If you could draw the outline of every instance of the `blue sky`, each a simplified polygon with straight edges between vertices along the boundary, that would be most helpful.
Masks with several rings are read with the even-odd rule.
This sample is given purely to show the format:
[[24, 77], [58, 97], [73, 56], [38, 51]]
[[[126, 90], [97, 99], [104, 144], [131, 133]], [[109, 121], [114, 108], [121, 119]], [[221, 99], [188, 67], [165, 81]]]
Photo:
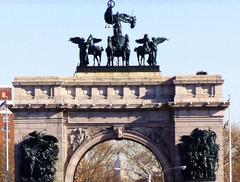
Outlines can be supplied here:
[[[240, 25], [239, 21], [240, 15], [240, 1], [234, 0], [203, 0], [199, 1], [195, 0], [115, 0], [116, 4], [114, 12], [118, 11], [121, 13], [134, 14], [137, 18], [137, 23], [135, 29], [130, 29], [129, 25], [123, 24], [123, 34], [128, 33], [130, 38], [130, 44], [132, 51], [137, 45], [134, 40], [140, 38], [147, 32], [150, 36], [163, 36], [171, 40], [158, 46], [158, 63], [161, 68], [161, 74], [165, 76], [169, 76], [195, 74], [197, 71], [202, 70], [206, 71], [210, 74], [221, 74], [225, 81], [223, 88], [225, 100], [230, 93], [232, 102], [233, 121], [238, 121], [240, 124], [240, 91], [240, 82], [238, 78], [238, 71], [240, 67]], [[96, 37], [104, 39], [98, 45], [106, 47], [106, 42], [107, 36], [112, 34], [112, 29], [105, 28], [105, 23], [103, 17], [106, 7], [107, 0], [74, 0], [70, 1], [56, 0], [0, 0], [0, 58], [1, 64], [0, 81], [0, 85], [10, 85], [15, 76], [72, 76], [78, 61], [78, 50], [77, 45], [71, 44], [68, 39], [75, 36], [86, 37], [91, 33]], [[135, 52], [131, 53], [130, 64], [137, 64]], [[103, 65], [107, 64], [103, 55]]]

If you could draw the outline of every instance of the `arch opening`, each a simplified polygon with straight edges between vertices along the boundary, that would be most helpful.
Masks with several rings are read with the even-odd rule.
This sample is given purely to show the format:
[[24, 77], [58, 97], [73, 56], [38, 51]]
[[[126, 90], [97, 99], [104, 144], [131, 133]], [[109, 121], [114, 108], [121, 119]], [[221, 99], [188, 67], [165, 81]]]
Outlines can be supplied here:
[[150, 180], [153, 182], [162, 182], [163, 180], [162, 168], [160, 163], [152, 152], [142, 145], [136, 142], [129, 140], [109, 140], [98, 144], [95, 146], [86, 153], [79, 162], [76, 168], [74, 176], [74, 182], [80, 182], [84, 181], [99, 182], [97, 181], [106, 182], [135, 182], [146, 181]]
[[[154, 144], [146, 137], [136, 132], [129, 131], [125, 132], [120, 141], [126, 141], [128, 142], [122, 145], [135, 145], [139, 146], [148, 153], [152, 155], [148, 156], [157, 162], [159, 167], [154, 167], [145, 171], [145, 174], [133, 174], [135, 169], [132, 167], [127, 168], [126, 163], [122, 170], [127, 172], [124, 173], [129, 176], [135, 175], [135, 181], [142, 180], [137, 178], [146, 178], [146, 173], [149, 179], [150, 175], [153, 180], [155, 178], [159, 180], [168, 182], [173, 181], [172, 177], [172, 173], [170, 172], [166, 175], [162, 172], [166, 169], [170, 168], [170, 164], [167, 158], [161, 150], [161, 149]], [[78, 176], [77, 171], [80, 170], [81, 172], [81, 166], [78, 165], [84, 165], [80, 163], [85, 156], [90, 156], [90, 154], [86, 154], [90, 151], [94, 149], [94, 147], [104, 147], [103, 144], [110, 141], [113, 141], [113, 143], [109, 143], [106, 145], [111, 145], [117, 142], [119, 142], [116, 137], [116, 134], [113, 132], [105, 132], [101, 133], [94, 137], [86, 143], [78, 148], [73, 155], [68, 163], [65, 175], [65, 182], [78, 182], [77, 177]], [[120, 154], [120, 157], [123, 156], [126, 154]], [[115, 166], [110, 166], [111, 170]], [[115, 153], [111, 153], [115, 155], [116, 158], [116, 150]]]

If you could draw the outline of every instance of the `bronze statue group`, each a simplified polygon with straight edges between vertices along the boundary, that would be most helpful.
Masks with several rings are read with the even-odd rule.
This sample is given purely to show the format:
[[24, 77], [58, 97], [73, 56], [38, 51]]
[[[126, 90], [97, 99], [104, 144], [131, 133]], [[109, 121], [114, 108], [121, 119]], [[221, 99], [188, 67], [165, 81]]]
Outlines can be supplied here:
[[[130, 50], [129, 41], [129, 37], [127, 33], [124, 37], [122, 34], [121, 22], [125, 23], [129, 23], [131, 28], [134, 28], [136, 24], [136, 17], [127, 15], [123, 13], [124, 14], [119, 13], [113, 14], [112, 10], [115, 5], [114, 1], [110, 0], [108, 3], [108, 6], [104, 16], [106, 23], [112, 25], [113, 29], [113, 36], [109, 36], [107, 40], [107, 48], [105, 49], [107, 57], [107, 66], [120, 66], [120, 57], [122, 61], [122, 66], [129, 66]], [[90, 34], [86, 41], [84, 38], [76, 37], [68, 39], [73, 43], [78, 44], [79, 50], [80, 48], [79, 55], [80, 62], [79, 66], [84, 67], [88, 66], [89, 62], [89, 55], [93, 55], [93, 66], [95, 66], [96, 60], [99, 67], [100, 66], [103, 47], [97, 46], [94, 44], [103, 40], [101, 39], [95, 38]], [[151, 41], [147, 33], [142, 39], [137, 39], [136, 42], [142, 45], [135, 48], [134, 50], [137, 54], [137, 57], [139, 66], [145, 66], [145, 55], [148, 55], [147, 63], [151, 66], [157, 65], [156, 57], [157, 58], [157, 45], [169, 39], [162, 37], [152, 37]], [[117, 62], [118, 63], [114, 64], [114, 60], [115, 56], [117, 58]]]
[[215, 143], [217, 137], [215, 132], [209, 129], [210, 130], [201, 130], [197, 128], [192, 131], [192, 132], [190, 136], [182, 136], [181, 141], [183, 142], [178, 145], [179, 149], [182, 159], [183, 164], [186, 165], [186, 169], [184, 171], [184, 175], [187, 181], [188, 180], [215, 181], [216, 179], [215, 171], [218, 169], [218, 157], [219, 145]]
[[[20, 145], [21, 149], [21, 181], [26, 182], [53, 182], [56, 171], [55, 165], [59, 151], [58, 144], [57, 146], [58, 141], [56, 137], [46, 134], [42, 132], [38, 132], [34, 131], [28, 135]], [[107, 46], [105, 50], [107, 57], [107, 66], [120, 66], [120, 57], [122, 61], [122, 66], [129, 66], [130, 50], [129, 42], [129, 38], [128, 34], [122, 36], [122, 31], [121, 22], [125, 23], [129, 23], [131, 28], [134, 28], [136, 24], [136, 17], [125, 14], [118, 13], [113, 14], [112, 10], [115, 5], [114, 0], [109, 0], [107, 9], [104, 16], [105, 22], [113, 27], [113, 36], [109, 36], [107, 40]], [[101, 42], [101, 39], [95, 38], [90, 34], [87, 39], [78, 37], [70, 38], [70, 42], [77, 44], [80, 50], [79, 55], [80, 62], [79, 67], [86, 68], [89, 64], [89, 55], [93, 55], [93, 66], [97, 65], [100, 66], [102, 53], [104, 49], [100, 46], [96, 46], [95, 44]], [[145, 55], [148, 54], [148, 59], [147, 61], [149, 65], [156, 65], [157, 49], [157, 45], [168, 39], [164, 38], [154, 38], [150, 39], [146, 33], [143, 38], [135, 41], [142, 45], [134, 49], [137, 54], [139, 65], [145, 66]], [[117, 62], [118, 63], [114, 64], [114, 58], [117, 58]], [[72, 150], [74, 150], [76, 146], [72, 145]]]
[[21, 169], [21, 177], [22, 175], [21, 181], [24, 182], [53, 182], [56, 171], [55, 165], [59, 151], [57, 144], [58, 141], [56, 137], [49, 135], [47, 135], [43, 132], [38, 132], [34, 131], [28, 135], [22, 143], [21, 146], [21, 158], [22, 156], [21, 164], [22, 168]]

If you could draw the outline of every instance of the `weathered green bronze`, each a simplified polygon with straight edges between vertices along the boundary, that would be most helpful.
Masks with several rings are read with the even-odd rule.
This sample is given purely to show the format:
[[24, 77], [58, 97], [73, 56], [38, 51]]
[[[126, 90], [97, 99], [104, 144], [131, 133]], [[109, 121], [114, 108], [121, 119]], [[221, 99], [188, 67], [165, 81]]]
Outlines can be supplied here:
[[113, 36], [109, 36], [108, 39], [108, 44], [106, 50], [107, 57], [108, 59], [107, 66], [114, 66], [113, 61], [114, 57], [117, 57], [118, 59], [117, 65], [119, 66], [119, 59], [121, 56], [122, 60], [122, 65], [129, 66], [130, 51], [129, 42], [129, 38], [127, 34], [124, 37], [122, 34], [122, 29], [121, 22], [128, 23], [129, 23], [131, 28], [134, 28], [136, 24], [136, 17], [134, 16], [130, 16], [126, 14], [122, 14], [118, 13], [114, 14], [112, 12], [113, 7], [115, 6], [115, 1], [111, 0], [107, 2], [108, 6], [108, 7], [105, 13], [104, 17], [107, 24], [113, 25]]
[[86, 42], [84, 38], [76, 37], [68, 39], [73, 43], [78, 44], [79, 50], [80, 48], [79, 55], [80, 63], [80, 67], [86, 67], [89, 63], [88, 55], [93, 55], [93, 59], [94, 65], [92, 66], [95, 66], [95, 62], [96, 60], [99, 67], [101, 62], [101, 57], [103, 49], [103, 48], [99, 46], [95, 46], [94, 44], [102, 41], [101, 39], [93, 38], [94, 37], [90, 34]]
[[209, 129], [210, 130], [201, 130], [197, 128], [193, 130], [190, 136], [182, 136], [181, 141], [183, 142], [179, 144], [179, 150], [182, 158], [183, 164], [187, 166], [185, 170], [184, 171], [184, 175], [186, 180], [195, 181], [215, 181], [216, 177], [215, 173], [218, 168], [218, 156], [219, 146], [216, 142], [216, 133], [213, 131]]
[[[128, 34], [123, 35], [122, 31], [122, 27], [121, 23], [129, 23], [131, 28], [134, 28], [136, 24], [136, 16], [131, 16], [127, 14], [118, 12], [114, 14], [112, 9], [115, 7], [115, 3], [113, 0], [109, 0], [107, 4], [107, 8], [104, 15], [105, 22], [109, 25], [111, 25], [113, 29], [113, 36], [108, 36], [106, 49], [105, 49], [107, 57], [107, 66], [120, 66], [120, 57], [122, 61], [121, 66], [129, 66], [129, 62], [131, 50], [129, 44], [129, 38]], [[96, 46], [93, 44], [100, 42], [102, 39], [93, 38], [91, 34], [85, 42], [85, 38], [76, 37], [70, 38], [70, 42], [77, 44], [80, 50], [79, 53], [80, 64], [78, 65], [76, 70], [87, 67], [89, 64], [89, 60], [88, 55], [93, 55], [93, 66], [95, 66], [95, 62], [96, 60], [99, 67], [101, 63], [101, 56], [104, 49], [100, 46]], [[169, 39], [162, 37], [154, 37], [150, 40], [146, 33], [142, 39], [137, 39], [136, 42], [144, 45], [135, 48], [134, 50], [137, 54], [139, 66], [145, 66], [145, 55], [148, 54], [148, 59], [147, 61], [150, 66], [154, 66], [157, 65], [157, 45]], [[117, 62], [114, 64], [114, 58], [117, 58]]]
[[148, 54], [148, 59], [147, 61], [150, 66], [155, 66], [157, 63], [156, 59], [157, 57], [157, 48], [158, 44], [162, 43], [169, 39], [162, 37], [156, 37], [158, 38], [152, 37], [152, 40], [149, 39], [148, 34], [145, 34], [143, 38], [141, 39], [137, 39], [136, 42], [144, 45], [142, 46], [137, 47], [133, 50], [137, 53], [138, 62], [140, 66], [145, 66], [145, 55]]
[[56, 143], [59, 141], [55, 137], [50, 135], [46, 135], [42, 132], [37, 132], [35, 131], [27, 135], [26, 139], [23, 141], [21, 151], [21, 156], [22, 158], [21, 163], [22, 169], [21, 174], [21, 178], [22, 182], [53, 182], [55, 171], [56, 173], [55, 163], [59, 150], [59, 149]]

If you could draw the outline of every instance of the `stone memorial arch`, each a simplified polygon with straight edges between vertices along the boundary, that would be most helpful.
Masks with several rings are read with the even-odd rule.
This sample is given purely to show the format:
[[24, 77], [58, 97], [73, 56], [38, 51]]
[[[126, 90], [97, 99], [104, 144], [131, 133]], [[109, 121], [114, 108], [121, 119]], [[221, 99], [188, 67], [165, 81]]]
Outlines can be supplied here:
[[[71, 42], [78, 45], [80, 62], [73, 77], [16, 77], [13, 82], [14, 90], [14, 102], [11, 108], [15, 117], [15, 134], [16, 154], [15, 159], [16, 182], [21, 181], [21, 160], [22, 156], [21, 147], [25, 137], [31, 132], [39, 143], [46, 141], [45, 152], [51, 152], [52, 147], [56, 150], [54, 154], [58, 154], [58, 159], [53, 158], [51, 164], [44, 168], [38, 167], [36, 171], [34, 167], [42, 163], [36, 153], [48, 159], [42, 152], [30, 145], [34, 150], [31, 155], [27, 157], [31, 166], [31, 173], [29, 179], [36, 177], [32, 173], [48, 171], [51, 176], [46, 178], [52, 178], [55, 172], [55, 182], [73, 182], [77, 165], [85, 153], [98, 144], [108, 140], [131, 140], [141, 144], [152, 152], [160, 163], [165, 181], [170, 182], [177, 181], [181, 182], [185, 179], [197, 179], [223, 182], [223, 123], [224, 111], [228, 104], [224, 100], [222, 94], [223, 78], [219, 75], [209, 75], [205, 72], [199, 72], [195, 75], [179, 76], [162, 76], [157, 62], [157, 46], [169, 39], [162, 37], [150, 37], [144, 33], [142, 38], [135, 40], [140, 46], [130, 50], [130, 36], [123, 32], [121, 24], [126, 24], [132, 28], [136, 26], [136, 17], [114, 10], [115, 4], [114, 0], [109, 0], [104, 17], [105, 22], [113, 28], [113, 35], [108, 37], [105, 50], [107, 57], [107, 66], [101, 66], [101, 56], [104, 48], [95, 44], [103, 40], [90, 34], [88, 38], [78, 37], [69, 38]], [[139, 66], [129, 66], [131, 50], [136, 52]], [[93, 55], [93, 66], [97, 63], [98, 67], [89, 66], [90, 62], [89, 55]], [[41, 140], [44, 134], [40, 131], [45, 131], [49, 140]], [[183, 164], [187, 166], [186, 170], [182, 171]], [[53, 140], [55, 145], [58, 140], [57, 147], [53, 147]], [[29, 155], [27, 146], [25, 154]]]
[[161, 76], [158, 66], [146, 66], [140, 67], [128, 66], [115, 69], [108, 67], [88, 67], [77, 71], [73, 77], [16, 77], [13, 82], [14, 90], [14, 103], [12, 107], [15, 117], [16, 170], [16, 181], [20, 181], [21, 164], [19, 160], [21, 154], [19, 145], [26, 135], [34, 131], [45, 131], [58, 139], [59, 152], [56, 167], [55, 179], [59, 182], [73, 182], [74, 175], [76, 167], [82, 156], [94, 146], [102, 142], [113, 139], [120, 140], [125, 139], [137, 142], [149, 149], [158, 159], [164, 171], [164, 178], [166, 182], [179, 181], [183, 181], [182, 170], [177, 167], [183, 165], [177, 145], [181, 142], [181, 137], [185, 135], [189, 136], [194, 129], [210, 129], [215, 132], [217, 136], [216, 141], [220, 148], [218, 157], [219, 163], [219, 167], [216, 172], [216, 181], [223, 182], [223, 113], [228, 104], [224, 100], [222, 94], [222, 88], [223, 80], [220, 75], [212, 75], [202, 74], [183, 76]]

